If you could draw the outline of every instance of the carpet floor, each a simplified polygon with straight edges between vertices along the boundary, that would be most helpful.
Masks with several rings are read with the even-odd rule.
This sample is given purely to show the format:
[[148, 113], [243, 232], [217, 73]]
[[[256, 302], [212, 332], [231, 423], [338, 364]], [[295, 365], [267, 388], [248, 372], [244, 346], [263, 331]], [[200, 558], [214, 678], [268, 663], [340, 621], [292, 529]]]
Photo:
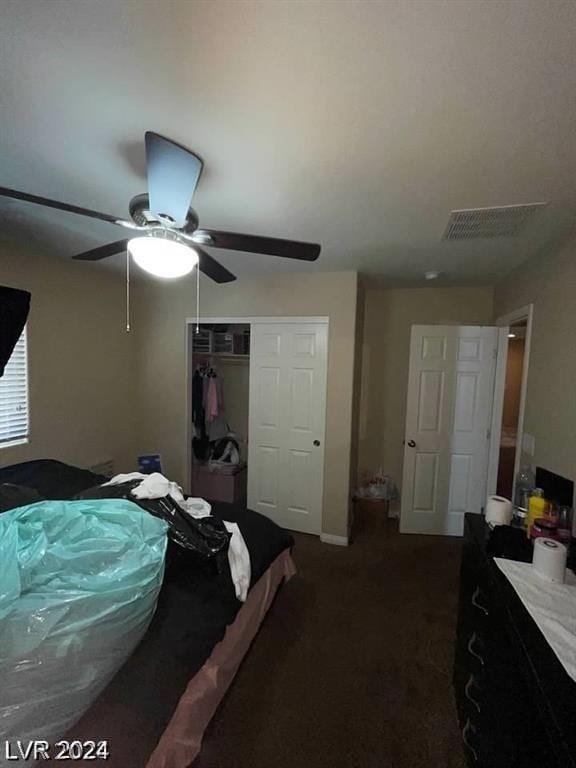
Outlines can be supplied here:
[[231, 688], [210, 725], [194, 768], [463, 768], [464, 764], [451, 684], [461, 540], [445, 537], [399, 535], [394, 521], [388, 521], [377, 504], [364, 503], [358, 511], [353, 544], [346, 548], [323, 544], [315, 537], [297, 534], [294, 558], [299, 573], [280, 591]]

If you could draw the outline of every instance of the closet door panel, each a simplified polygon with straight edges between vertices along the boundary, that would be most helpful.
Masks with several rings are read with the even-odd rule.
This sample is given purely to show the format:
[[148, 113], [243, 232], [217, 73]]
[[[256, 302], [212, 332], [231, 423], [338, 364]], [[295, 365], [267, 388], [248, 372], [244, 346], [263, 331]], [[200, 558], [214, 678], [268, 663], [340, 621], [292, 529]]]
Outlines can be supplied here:
[[257, 484], [258, 492], [258, 497], [257, 502], [260, 507], [266, 508], [271, 512], [277, 510], [279, 505], [280, 465], [280, 451], [277, 447], [267, 446], [260, 446], [259, 451], [259, 465], [261, 470], [258, 474], [258, 480]]
[[267, 430], [278, 430], [280, 426], [280, 402], [281, 394], [280, 389], [281, 375], [281, 371], [279, 367], [269, 367], [263, 366], [261, 370], [258, 398], [256, 405], [256, 418], [260, 429]]
[[[248, 467], [248, 502], [250, 507], [267, 515], [286, 528], [311, 533], [320, 533], [322, 508], [327, 357], [327, 325], [323, 323], [281, 323], [275, 324], [253, 323], [251, 336], [249, 458]], [[263, 449], [278, 448], [280, 459], [277, 478], [278, 502], [275, 507], [265, 503], [259, 489], [263, 487], [259, 478], [262, 473], [273, 471], [264, 460]]]

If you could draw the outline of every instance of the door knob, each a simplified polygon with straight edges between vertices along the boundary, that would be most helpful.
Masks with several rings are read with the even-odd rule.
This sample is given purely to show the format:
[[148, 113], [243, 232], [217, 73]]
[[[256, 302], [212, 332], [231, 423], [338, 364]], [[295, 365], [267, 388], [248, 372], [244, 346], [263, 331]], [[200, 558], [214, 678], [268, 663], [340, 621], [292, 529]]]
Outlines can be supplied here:
[[416, 448], [416, 444], [414, 440], [409, 440], [407, 443], [408, 447], [414, 448], [415, 446]]
[[317, 447], [320, 446], [320, 441], [318, 440], [314, 440], [313, 443], [313, 445]]

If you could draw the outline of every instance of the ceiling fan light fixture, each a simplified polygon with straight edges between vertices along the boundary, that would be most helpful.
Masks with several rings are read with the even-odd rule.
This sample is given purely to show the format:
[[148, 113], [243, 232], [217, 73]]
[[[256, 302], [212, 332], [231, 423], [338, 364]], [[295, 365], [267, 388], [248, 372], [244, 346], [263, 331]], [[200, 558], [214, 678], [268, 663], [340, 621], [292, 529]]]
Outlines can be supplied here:
[[157, 277], [166, 278], [175, 278], [182, 277], [190, 273], [197, 264], [199, 260], [197, 252], [190, 246], [170, 237], [143, 236], [130, 239], [127, 246], [130, 254], [138, 266], [147, 272]]
[[147, 192], [133, 197], [129, 205], [130, 219], [124, 219], [79, 206], [0, 186], [0, 199], [8, 198], [114, 224], [130, 231], [135, 236], [131, 240], [127, 234], [120, 240], [76, 254], [71, 258], [81, 261], [96, 262], [122, 253], [126, 254], [127, 278], [129, 278], [130, 257], [146, 271], [161, 278], [178, 278], [190, 273], [195, 267], [217, 284], [233, 282], [237, 277], [201, 246], [313, 262], [320, 256], [321, 244], [272, 237], [214, 230], [198, 229], [199, 219], [191, 204], [203, 167], [202, 159], [183, 146], [152, 131], [145, 133]]
[[192, 239], [196, 242], [201, 245], [209, 245], [213, 243], [214, 239], [209, 233], [205, 232], [193, 232]]

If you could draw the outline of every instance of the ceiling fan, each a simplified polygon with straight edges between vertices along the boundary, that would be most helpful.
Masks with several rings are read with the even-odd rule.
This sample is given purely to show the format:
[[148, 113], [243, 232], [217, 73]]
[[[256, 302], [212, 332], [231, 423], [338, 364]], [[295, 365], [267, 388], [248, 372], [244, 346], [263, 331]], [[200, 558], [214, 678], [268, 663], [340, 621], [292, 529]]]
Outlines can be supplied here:
[[139, 194], [131, 200], [129, 206], [130, 220], [6, 188], [0, 186], [0, 195], [112, 223], [132, 231], [130, 237], [75, 255], [74, 260], [98, 261], [128, 250], [138, 265], [155, 275], [162, 277], [179, 277], [188, 273], [198, 264], [200, 270], [218, 284], [233, 281], [236, 277], [204, 250], [202, 246], [235, 250], [314, 262], [318, 258], [321, 248], [318, 244], [199, 228], [199, 217], [190, 204], [203, 168], [203, 162], [197, 155], [171, 140], [150, 131], [145, 134], [148, 194]]

